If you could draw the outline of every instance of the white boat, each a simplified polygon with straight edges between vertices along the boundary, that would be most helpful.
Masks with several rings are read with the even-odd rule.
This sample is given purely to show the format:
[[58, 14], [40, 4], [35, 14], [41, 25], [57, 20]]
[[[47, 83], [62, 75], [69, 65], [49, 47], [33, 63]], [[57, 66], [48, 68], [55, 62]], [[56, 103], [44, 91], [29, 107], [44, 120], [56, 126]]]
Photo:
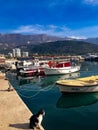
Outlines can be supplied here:
[[69, 63], [71, 62], [63, 62], [59, 63], [57, 65], [48, 67], [43, 67], [43, 69], [45, 73], [45, 75], [53, 75], [66, 74], [72, 73], [76, 72], [80, 70], [80, 66], [75, 65], [73, 66]]
[[31, 64], [27, 65], [27, 64], [17, 68], [17, 76], [20, 76], [22, 78], [26, 78], [36, 76], [44, 76], [45, 74], [43, 68], [44, 67], [48, 65], [48, 61], [35, 61], [34, 64]]
[[60, 80], [56, 81], [56, 83], [59, 87], [59, 89], [61, 92], [62, 93], [74, 93], [83, 92], [81, 93], [90, 92], [98, 92], [98, 75], [96, 76], [85, 77], [83, 78], [79, 78], [71, 80]]
[[96, 54], [87, 54], [89, 55], [85, 56], [85, 61], [98, 61], [98, 55]]

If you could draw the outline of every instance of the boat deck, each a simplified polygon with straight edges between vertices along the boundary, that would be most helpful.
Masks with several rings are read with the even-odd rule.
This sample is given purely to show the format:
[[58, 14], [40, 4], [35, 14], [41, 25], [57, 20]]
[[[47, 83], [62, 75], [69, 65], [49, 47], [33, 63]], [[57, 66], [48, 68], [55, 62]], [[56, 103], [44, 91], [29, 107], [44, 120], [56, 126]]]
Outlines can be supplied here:
[[98, 83], [95, 81], [91, 80], [87, 81], [79, 80], [61, 80], [56, 82], [57, 84], [71, 87], [73, 86], [78, 87], [91, 86], [93, 86], [98, 85]]

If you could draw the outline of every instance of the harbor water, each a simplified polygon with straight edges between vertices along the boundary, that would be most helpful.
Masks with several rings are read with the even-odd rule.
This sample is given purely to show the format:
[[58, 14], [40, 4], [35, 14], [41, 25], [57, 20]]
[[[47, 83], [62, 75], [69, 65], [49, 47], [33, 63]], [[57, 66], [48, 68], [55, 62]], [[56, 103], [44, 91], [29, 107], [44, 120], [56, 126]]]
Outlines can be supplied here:
[[85, 62], [81, 63], [81, 69], [79, 72], [71, 74], [64, 75], [60, 76], [60, 75], [55, 76], [35, 77], [33, 79], [29, 80], [17, 80], [16, 75], [11, 73], [8, 75], [11, 83], [19, 95], [27, 106], [31, 111], [31, 112], [35, 114], [41, 108], [43, 108], [45, 111], [45, 115], [42, 124], [45, 129], [46, 130], [98, 130], [98, 92], [94, 93], [76, 94], [70, 94], [62, 95], [60, 91], [59, 90], [58, 85], [55, 84], [56, 81], [62, 79], [73, 79], [75, 78], [89, 76], [94, 75], [98, 75], [98, 63], [96, 62]]

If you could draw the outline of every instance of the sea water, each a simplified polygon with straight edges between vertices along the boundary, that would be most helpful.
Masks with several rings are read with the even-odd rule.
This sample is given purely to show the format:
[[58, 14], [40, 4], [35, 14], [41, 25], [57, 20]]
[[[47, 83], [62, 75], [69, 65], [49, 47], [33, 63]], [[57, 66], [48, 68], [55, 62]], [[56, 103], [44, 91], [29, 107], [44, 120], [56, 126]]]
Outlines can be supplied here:
[[98, 63], [96, 62], [85, 62], [81, 63], [81, 68], [80, 72], [59, 76], [60, 75], [55, 76], [35, 77], [31, 80], [17, 80], [15, 75], [14, 74], [10, 74], [9, 79], [11, 83], [14, 87], [16, 90], [18, 94], [30, 110], [33, 113], [37, 113], [37, 111], [41, 108], [43, 108], [44, 109], [46, 114], [45, 115], [42, 124], [45, 129], [46, 130], [98, 130], [98, 93], [75, 94], [72, 94], [62, 95], [58, 87], [55, 83], [57, 80], [62, 79], [73, 79], [75, 78], [89, 76], [94, 75], [98, 75]]

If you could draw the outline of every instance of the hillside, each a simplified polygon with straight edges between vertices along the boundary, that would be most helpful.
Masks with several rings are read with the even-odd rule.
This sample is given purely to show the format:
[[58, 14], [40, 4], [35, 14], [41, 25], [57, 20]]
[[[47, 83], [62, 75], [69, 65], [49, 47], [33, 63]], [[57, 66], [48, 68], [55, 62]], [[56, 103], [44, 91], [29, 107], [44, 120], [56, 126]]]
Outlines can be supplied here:
[[45, 42], [49, 42], [56, 41], [64, 39], [59, 37], [53, 36], [49, 36], [45, 34], [41, 34], [31, 35], [15, 34], [0, 34], [0, 44], [6, 44], [16, 46], [16, 45], [20, 45], [35, 44], [39, 44]]
[[12, 49], [18, 47], [22, 49], [23, 51], [27, 51], [31, 53], [30, 54], [38, 53], [39, 54], [52, 54], [56, 55], [69, 54], [84, 54], [89, 53], [98, 52], [98, 44], [94, 44], [90, 43], [93, 42], [97, 40], [97, 38], [92, 39], [88, 39], [84, 40], [81, 39], [81, 41], [75, 39], [67, 38], [62, 38], [54, 36], [49, 36], [45, 34], [34, 35], [30, 35], [14, 34], [0, 34], [0, 53], [8, 54], [6, 53], [11, 52], [12, 52]]
[[[61, 37], [53, 36], [45, 34], [36, 34], [34, 35], [35, 34], [31, 35], [15, 34], [16, 33], [8, 34], [1, 34], [0, 32], [0, 45], [3, 45], [1, 44], [6, 45], [4, 44], [9, 45], [14, 45], [12, 46], [21, 45], [34, 44], [32, 45], [37, 44], [43, 43], [47, 42], [45, 43], [59, 41], [70, 40], [70, 41], [72, 40], [79, 41], [79, 39], [76, 39], [68, 37], [63, 38]], [[94, 38], [81, 39], [81, 41], [85, 41], [85, 42], [98, 44], [98, 37]]]
[[[28, 51], [31, 55], [36, 53], [40, 54], [44, 55], [43, 54], [47, 55], [45, 54], [60, 55], [75, 55], [73, 54], [81, 55], [89, 53], [97, 53], [98, 51], [98, 46], [97, 44], [93, 44], [81, 41], [74, 41], [70, 40], [72, 41], [67, 40], [69, 41], [65, 40], [67, 41], [62, 41], [50, 42], [46, 44], [46, 43], [39, 44], [35, 45], [30, 44], [28, 45], [23, 45], [15, 46], [21, 49], [23, 51]], [[4, 47], [3, 45], [3, 49], [1, 46], [0, 49], [0, 53], [8, 54], [6, 53], [11, 52], [13, 51], [11, 50], [15, 47], [11, 46], [8, 46]]]
[[80, 41], [68, 41], [70, 40], [66, 41], [68, 40], [64, 41], [51, 42], [47, 44], [44, 43], [39, 45], [27, 45], [27, 49], [28, 51], [29, 49], [30, 53], [46, 54], [52, 54], [56, 55], [69, 54], [73, 55], [74, 54], [79, 54], [77, 55], [82, 54], [91, 53], [98, 52], [98, 45], [84, 42]]
[[98, 37], [94, 38], [89, 38], [85, 40], [85, 41], [89, 43], [98, 44]]

